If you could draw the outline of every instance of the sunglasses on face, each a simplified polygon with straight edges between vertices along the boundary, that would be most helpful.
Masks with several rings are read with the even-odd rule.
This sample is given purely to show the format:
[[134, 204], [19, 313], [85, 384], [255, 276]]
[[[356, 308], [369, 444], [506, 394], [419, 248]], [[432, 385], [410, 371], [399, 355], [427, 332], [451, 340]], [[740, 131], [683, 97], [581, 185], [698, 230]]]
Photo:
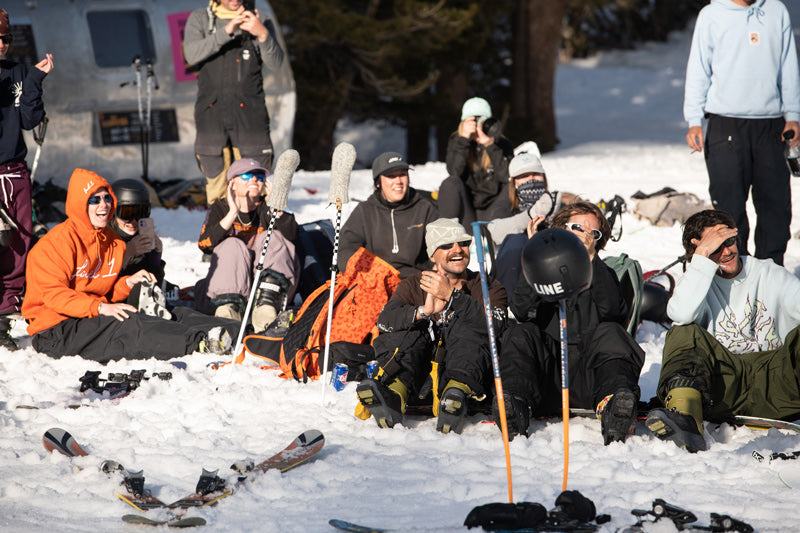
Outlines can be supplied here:
[[248, 172], [239, 175], [238, 177], [244, 181], [249, 181], [254, 178], [259, 182], [266, 182], [266, 174], [262, 172]]
[[466, 241], [462, 241], [455, 243], [445, 244], [438, 247], [436, 248], [439, 250], [448, 250], [452, 249], [455, 244], [458, 244], [461, 248], [468, 249], [471, 243], [471, 240], [464, 240]]
[[602, 232], [597, 229], [588, 229], [584, 228], [582, 224], [578, 223], [567, 223], [566, 227], [571, 230], [583, 233], [591, 233], [594, 240], [599, 241], [602, 237]]
[[0, 39], [4, 44], [9, 45], [13, 42], [13, 37], [10, 33], [9, 35], [4, 35], [0, 36]]
[[727, 239], [711, 254], [709, 255], [716, 255], [721, 254], [724, 248], [733, 246], [736, 242], [736, 236]]
[[111, 194], [105, 193], [107, 194], [91, 196], [88, 200], [88, 205], [98, 205], [102, 202], [106, 203], [111, 204], [113, 200]]
[[115, 216], [120, 219], [127, 222], [128, 221], [138, 220], [150, 217], [150, 205], [121, 205], [116, 208]]

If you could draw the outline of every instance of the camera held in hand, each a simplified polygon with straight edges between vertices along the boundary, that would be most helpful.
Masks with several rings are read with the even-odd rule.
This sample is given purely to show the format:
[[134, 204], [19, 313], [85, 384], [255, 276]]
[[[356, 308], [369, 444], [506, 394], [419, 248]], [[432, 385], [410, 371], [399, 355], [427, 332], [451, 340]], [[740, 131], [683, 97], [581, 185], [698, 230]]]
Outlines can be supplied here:
[[245, 10], [248, 11], [255, 12], [255, 0], [242, 0], [242, 4]]
[[486, 136], [496, 139], [501, 135], [502, 129], [502, 124], [499, 119], [492, 117], [486, 117], [476, 116], [475, 119], [478, 128], [482, 130]]

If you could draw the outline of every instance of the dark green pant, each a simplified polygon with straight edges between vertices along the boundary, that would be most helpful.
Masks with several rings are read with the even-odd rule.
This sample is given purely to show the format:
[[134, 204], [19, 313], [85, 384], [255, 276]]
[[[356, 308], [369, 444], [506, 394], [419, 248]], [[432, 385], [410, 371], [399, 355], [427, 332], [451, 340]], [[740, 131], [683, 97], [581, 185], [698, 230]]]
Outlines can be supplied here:
[[666, 337], [657, 395], [663, 402], [667, 394], [667, 385], [674, 377], [687, 377], [694, 378], [703, 395], [704, 405], [704, 419], [719, 420], [735, 415], [742, 415], [791, 420], [800, 419], [800, 327], [794, 329], [787, 336], [783, 346], [775, 350], [756, 352], [741, 355], [733, 354], [723, 346], [704, 328], [693, 324], [672, 327]]

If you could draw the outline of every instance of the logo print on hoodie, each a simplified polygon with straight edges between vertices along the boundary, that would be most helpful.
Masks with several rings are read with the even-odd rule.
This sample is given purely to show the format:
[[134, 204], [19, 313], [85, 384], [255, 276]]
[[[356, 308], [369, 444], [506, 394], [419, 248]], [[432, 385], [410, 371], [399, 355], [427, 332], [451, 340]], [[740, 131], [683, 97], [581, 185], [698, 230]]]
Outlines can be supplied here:
[[91, 189], [94, 185], [93, 181], [89, 181], [87, 185], [83, 188], [83, 192], [86, 194], [88, 194]]

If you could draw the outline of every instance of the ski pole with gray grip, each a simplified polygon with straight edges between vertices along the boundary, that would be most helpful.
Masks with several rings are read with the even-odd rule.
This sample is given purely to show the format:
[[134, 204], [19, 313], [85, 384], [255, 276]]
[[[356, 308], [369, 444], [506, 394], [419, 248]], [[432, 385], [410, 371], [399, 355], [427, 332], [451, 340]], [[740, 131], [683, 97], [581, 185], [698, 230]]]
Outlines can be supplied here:
[[244, 334], [259, 284], [268, 247], [275, 223], [280, 214], [287, 209], [289, 192], [293, 175], [299, 165], [300, 160], [299, 153], [295, 150], [291, 149], [282, 153], [276, 163], [272, 190], [266, 204], [270, 209], [271, 216], [266, 235], [259, 259], [254, 271], [254, 276], [249, 297], [237, 338], [233, 354], [235, 360], [241, 353]]
[[322, 372], [322, 401], [324, 405], [325, 393], [327, 386], [327, 372], [329, 357], [329, 349], [334, 299], [335, 284], [337, 271], [339, 241], [341, 222], [342, 204], [349, 202], [348, 190], [350, 175], [356, 159], [356, 150], [352, 144], [344, 142], [337, 145], [332, 155], [331, 181], [328, 200], [330, 204], [335, 204], [336, 208], [335, 236], [331, 269], [330, 291], [329, 295], [325, 345]]

